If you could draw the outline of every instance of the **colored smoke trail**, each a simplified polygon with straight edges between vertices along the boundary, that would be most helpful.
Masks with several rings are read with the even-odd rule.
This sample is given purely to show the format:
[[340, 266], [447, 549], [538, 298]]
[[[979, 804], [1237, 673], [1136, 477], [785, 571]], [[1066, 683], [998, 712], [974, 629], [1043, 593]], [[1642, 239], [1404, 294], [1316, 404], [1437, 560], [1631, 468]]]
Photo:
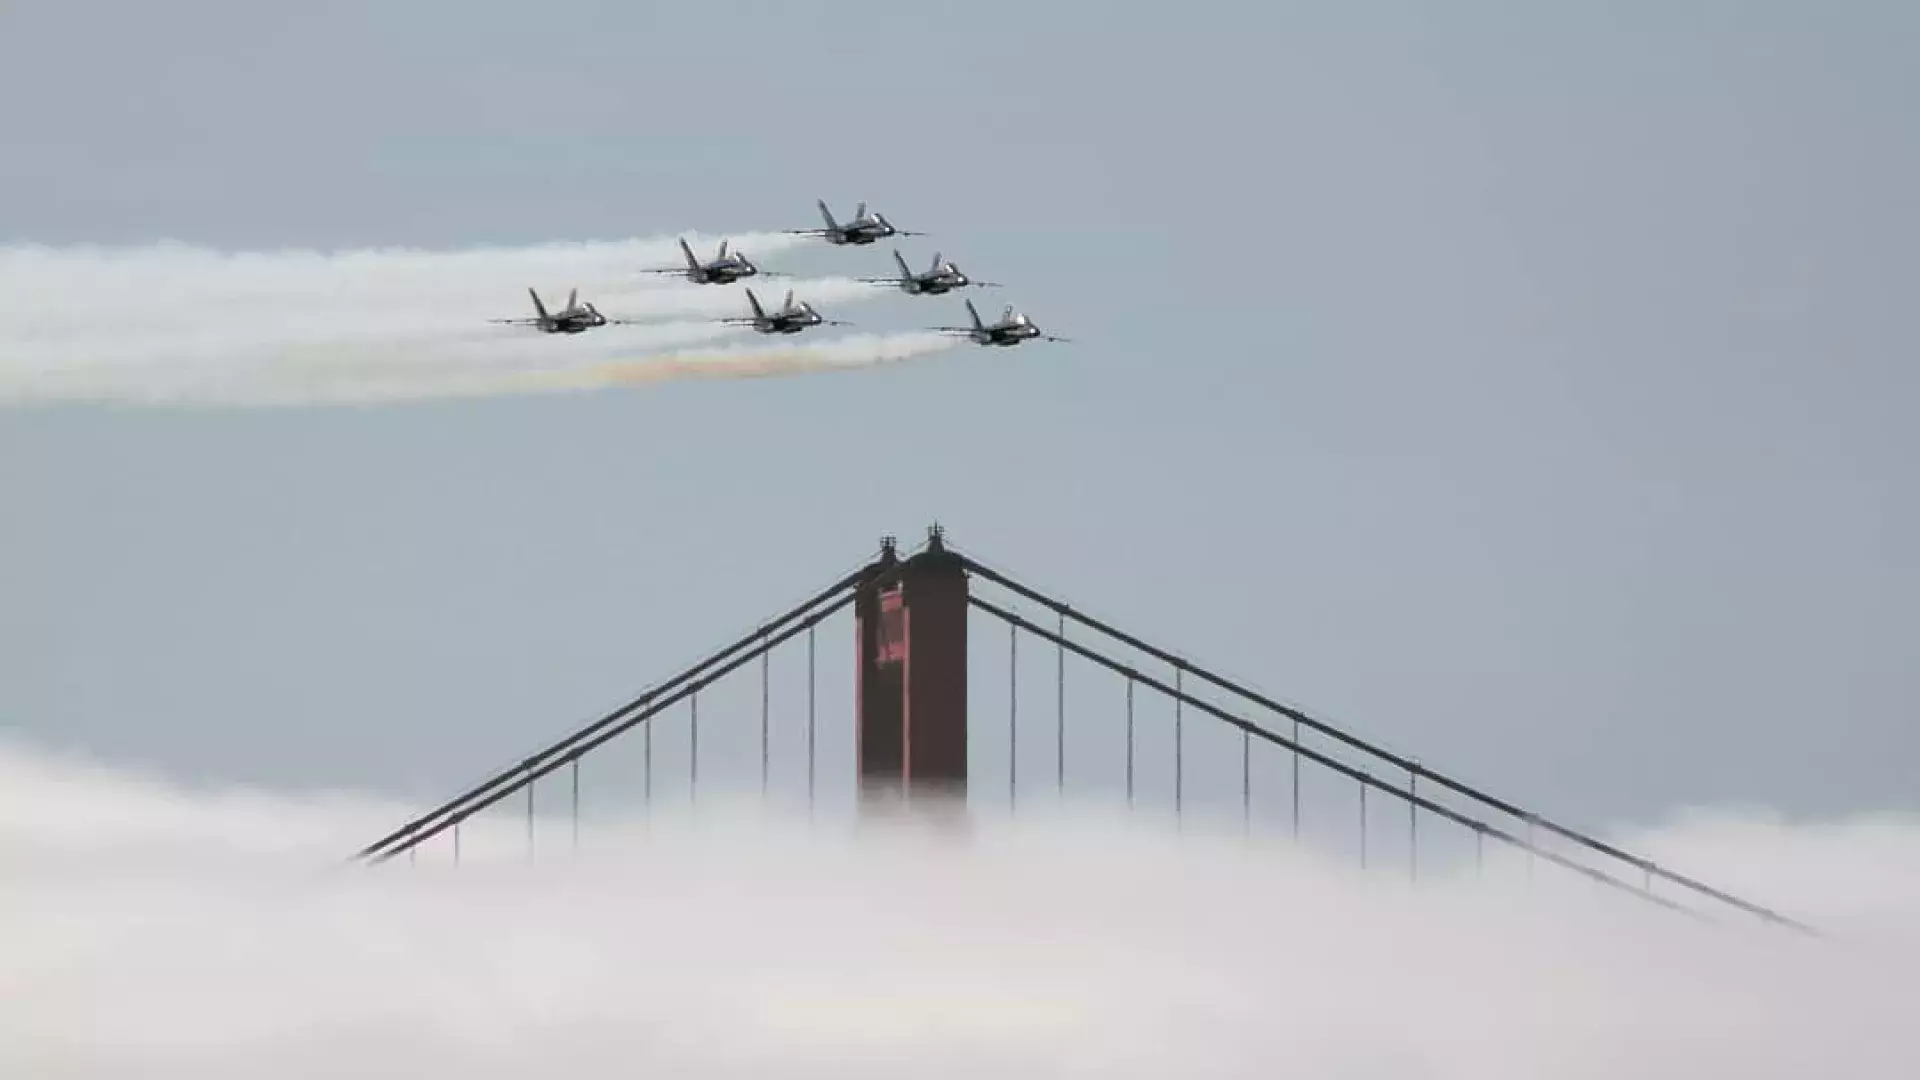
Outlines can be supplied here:
[[682, 324], [650, 328], [644, 339], [651, 348], [632, 347], [630, 357], [609, 357], [607, 348], [568, 348], [580, 338], [558, 338], [543, 357], [530, 357], [523, 348], [471, 349], [460, 363], [440, 355], [431, 363], [399, 363], [316, 346], [281, 353], [283, 364], [271, 379], [248, 380], [225, 375], [190, 382], [178, 376], [134, 383], [108, 379], [72, 396], [129, 402], [257, 408], [321, 405], [358, 405], [599, 390], [690, 379], [711, 380], [762, 378], [860, 369], [944, 351], [964, 339], [929, 333], [854, 336], [804, 344], [702, 349], [681, 349], [744, 330], [722, 326]]
[[638, 385], [678, 379], [725, 379], [775, 377], [809, 373], [853, 370], [902, 361], [943, 351], [965, 342], [962, 338], [934, 333], [912, 332], [892, 335], [859, 335], [824, 341], [817, 344], [721, 350], [673, 354], [612, 363], [557, 375], [553, 381], [569, 388]]
[[[743, 290], [637, 273], [682, 261], [674, 238], [443, 252], [395, 251], [221, 253], [174, 244], [127, 250], [0, 248], [0, 403], [80, 401], [241, 406], [373, 401], [523, 392], [655, 381], [633, 365], [655, 357], [651, 370], [704, 378], [723, 370], [776, 374], [774, 360], [692, 359], [672, 351], [744, 332], [713, 321], [748, 313]], [[574, 335], [545, 335], [525, 326], [489, 325], [489, 319], [530, 317], [529, 285], [556, 311], [572, 287], [610, 318], [641, 320]], [[845, 276], [808, 280], [769, 279], [753, 286], [766, 304], [774, 306], [789, 287], [829, 316], [886, 292]], [[879, 363], [900, 346], [872, 338], [867, 345], [809, 344], [788, 368], [795, 371], [854, 366], [863, 347]], [[801, 241], [778, 233], [736, 236], [735, 246], [763, 259]], [[631, 376], [583, 374], [610, 364]], [[690, 237], [697, 253], [713, 247], [708, 238]]]
[[1834, 934], [1826, 943], [1748, 926], [1705, 926], [1650, 907], [1601, 904], [1590, 890], [1547, 890], [1435, 871], [1417, 884], [1257, 842], [1094, 817], [980, 824], [964, 835], [803, 825], [806, 816], [586, 821], [576, 855], [560, 843], [530, 863], [516, 811], [472, 823], [462, 867], [429, 850], [418, 862], [312, 875], [407, 815], [376, 799], [200, 792], [0, 746], [0, 1075], [43, 1078], [466, 1077], [981, 1077], [1472, 1077], [1476, 1080], [1802, 1080], [1809, 1076], [1904, 1080], [1920, 1047], [1910, 1022], [1920, 941], [1920, 820], [1895, 816], [1822, 826], [1743, 818], [1669, 826], [1646, 838], [1663, 857], [1790, 908]]

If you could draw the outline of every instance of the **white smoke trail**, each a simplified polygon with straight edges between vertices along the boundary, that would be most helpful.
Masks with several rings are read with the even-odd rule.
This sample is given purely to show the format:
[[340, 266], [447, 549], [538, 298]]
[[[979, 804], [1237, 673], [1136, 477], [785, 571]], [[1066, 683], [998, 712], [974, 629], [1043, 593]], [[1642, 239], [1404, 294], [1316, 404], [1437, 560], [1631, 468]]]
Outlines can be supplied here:
[[[313, 400], [381, 400], [383, 386], [405, 386], [407, 396], [430, 395], [436, 374], [453, 394], [513, 374], [533, 375], [708, 341], [738, 332], [714, 321], [748, 313], [743, 292], [637, 273], [681, 260], [674, 240], [658, 240], [443, 252], [391, 251], [226, 254], [175, 245], [120, 251], [20, 247], [0, 249], [0, 403], [87, 400], [232, 404]], [[611, 318], [641, 320], [576, 336], [544, 335], [525, 327], [490, 325], [489, 319], [531, 316], [530, 285], [555, 309], [573, 287]], [[832, 317], [851, 304], [883, 295], [885, 291], [848, 277], [810, 280], [769, 279], [756, 287], [764, 302], [774, 304], [788, 287]], [[736, 245], [763, 256], [793, 245], [798, 237], [750, 234]]]
[[676, 348], [743, 332], [740, 328], [698, 324], [669, 324], [641, 329], [619, 345], [587, 335], [551, 336], [531, 352], [522, 344], [464, 338], [459, 349], [450, 348], [447, 336], [433, 339], [431, 348], [398, 356], [321, 343], [281, 347], [271, 368], [264, 370], [249, 357], [218, 367], [208, 363], [147, 368], [133, 375], [125, 367], [105, 370], [77, 368], [42, 374], [17, 394], [41, 400], [84, 400], [258, 408], [271, 407], [389, 403], [454, 398], [587, 391], [688, 379], [738, 379], [855, 370], [943, 351], [962, 339], [931, 333], [851, 336], [808, 344], [701, 349]]
[[888, 335], [857, 335], [810, 344], [764, 347], [749, 347], [652, 356], [553, 373], [542, 380], [554, 389], [584, 389], [642, 384], [688, 378], [723, 379], [770, 377], [831, 371], [849, 371], [921, 357], [952, 348], [966, 339], [934, 332], [911, 332]]
[[[528, 286], [559, 294], [576, 285], [585, 290], [672, 284], [674, 277], [639, 273], [648, 268], [676, 268], [684, 264], [674, 237], [448, 250], [388, 249], [227, 252], [172, 242], [136, 248], [0, 246], [0, 279], [9, 287], [0, 296], [0, 313], [9, 326], [24, 312], [91, 322], [103, 307], [115, 312], [173, 312], [199, 304], [233, 304], [237, 311], [300, 312], [331, 303], [356, 309], [372, 304], [397, 305], [462, 299], [475, 294], [504, 293], [511, 304], [520, 302]], [[766, 257], [801, 245], [805, 238], [774, 234], [735, 236], [735, 247]], [[704, 237], [687, 234], [697, 253], [711, 246]]]
[[[389, 402], [450, 397], [596, 390], [680, 380], [765, 378], [837, 371], [851, 371], [926, 356], [951, 348], [965, 339], [930, 332], [910, 332], [890, 335], [858, 335], [810, 343], [675, 351], [610, 360], [596, 354], [571, 362], [556, 362], [538, 369], [438, 371], [413, 377], [365, 378], [333, 388], [308, 386], [299, 400], [374, 401]], [[280, 402], [256, 397], [251, 404], [268, 405]], [[686, 340], [701, 340], [697, 327]]]
[[1235, 839], [1132, 830], [1114, 820], [1038, 821], [941, 836], [878, 829], [853, 835], [767, 821], [588, 825], [577, 857], [556, 852], [534, 864], [472, 842], [466, 865], [395, 863], [298, 882], [283, 871], [304, 858], [323, 865], [399, 820], [394, 807], [368, 802], [189, 793], [13, 751], [0, 763], [0, 1075], [67, 1080], [135, 1075], [160, 1078], [501, 1076], [866, 1077], [1436, 1077], [1500, 1080], [1908, 1078], [1920, 1041], [1911, 1024], [1920, 924], [1920, 820], [1816, 828], [1746, 820], [1730, 847], [1725, 827], [1659, 833], [1678, 865], [1712, 863], [1736, 890], [1766, 878], [1800, 880], [1797, 912], [1836, 933], [1836, 943], [1682, 920], [1650, 908], [1616, 908], [1437, 877], [1418, 886]]

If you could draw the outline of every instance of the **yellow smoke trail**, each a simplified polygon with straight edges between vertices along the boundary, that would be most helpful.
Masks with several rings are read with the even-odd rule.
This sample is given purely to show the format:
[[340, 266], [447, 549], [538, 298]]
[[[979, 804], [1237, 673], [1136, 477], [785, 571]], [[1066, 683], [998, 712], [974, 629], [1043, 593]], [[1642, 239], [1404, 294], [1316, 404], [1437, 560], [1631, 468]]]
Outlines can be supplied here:
[[[942, 352], [965, 339], [924, 332], [885, 335], [866, 335], [830, 340], [811, 345], [680, 350], [641, 355], [630, 359], [523, 366], [516, 359], [509, 369], [480, 370], [437, 367], [407, 372], [336, 368], [330, 371], [315, 369], [303, 380], [283, 371], [273, 384], [243, 389], [228, 385], [179, 387], [165, 393], [150, 391], [124, 400], [257, 408], [395, 403], [547, 393], [583, 392], [694, 379], [749, 379], [856, 370]], [[710, 328], [686, 327], [687, 334], [712, 334]]]
[[875, 335], [840, 339], [812, 346], [714, 350], [676, 353], [600, 364], [583, 369], [543, 373], [534, 377], [556, 389], [585, 389], [643, 385], [686, 379], [738, 379], [788, 376], [811, 373], [852, 370], [901, 361], [942, 351], [959, 342], [960, 338], [928, 333], [908, 333], [895, 335]]

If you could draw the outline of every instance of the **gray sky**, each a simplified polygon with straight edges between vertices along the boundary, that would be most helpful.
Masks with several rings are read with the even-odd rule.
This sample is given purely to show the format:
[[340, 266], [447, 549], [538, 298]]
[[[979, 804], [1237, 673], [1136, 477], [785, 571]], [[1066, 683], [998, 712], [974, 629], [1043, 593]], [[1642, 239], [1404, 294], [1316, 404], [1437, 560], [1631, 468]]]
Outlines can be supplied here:
[[[810, 226], [813, 198], [872, 202], [973, 271], [1077, 345], [1003, 353], [971, 350], [853, 375], [383, 408], [253, 412], [56, 407], [0, 414], [0, 725], [197, 777], [444, 794], [677, 667], [867, 555], [878, 535], [944, 520], [959, 543], [1076, 601], [1440, 766], [1575, 820], [1647, 819], [1690, 803], [1771, 805], [1796, 814], [1912, 804], [1920, 783], [1920, 503], [1915, 496], [1913, 252], [1920, 249], [1920, 9], [1898, 4], [1198, 4], [590, 4], [79, 5], [14, 1], [0, 12], [0, 238], [56, 244], [184, 240], [231, 248], [438, 246]], [[1000, 760], [1003, 703], [981, 699], [980, 753]], [[834, 252], [810, 264], [872, 273], [881, 253]], [[952, 311], [880, 301], [905, 326]], [[844, 679], [846, 638], [826, 637], [823, 666]], [[1113, 721], [1082, 706], [1074, 730]]]

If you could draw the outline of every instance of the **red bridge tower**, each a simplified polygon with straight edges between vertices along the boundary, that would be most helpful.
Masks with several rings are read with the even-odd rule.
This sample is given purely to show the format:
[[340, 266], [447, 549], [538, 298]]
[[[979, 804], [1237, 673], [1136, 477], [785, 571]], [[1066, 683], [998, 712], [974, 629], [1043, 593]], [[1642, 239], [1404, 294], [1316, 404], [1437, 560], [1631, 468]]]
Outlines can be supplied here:
[[927, 548], [907, 560], [898, 562], [893, 539], [884, 539], [878, 573], [860, 586], [855, 602], [857, 662], [856, 721], [858, 772], [862, 800], [958, 800], [965, 796], [968, 761], [967, 724], [967, 664], [968, 580], [962, 560], [944, 547], [942, 531], [937, 524], [930, 529]]

